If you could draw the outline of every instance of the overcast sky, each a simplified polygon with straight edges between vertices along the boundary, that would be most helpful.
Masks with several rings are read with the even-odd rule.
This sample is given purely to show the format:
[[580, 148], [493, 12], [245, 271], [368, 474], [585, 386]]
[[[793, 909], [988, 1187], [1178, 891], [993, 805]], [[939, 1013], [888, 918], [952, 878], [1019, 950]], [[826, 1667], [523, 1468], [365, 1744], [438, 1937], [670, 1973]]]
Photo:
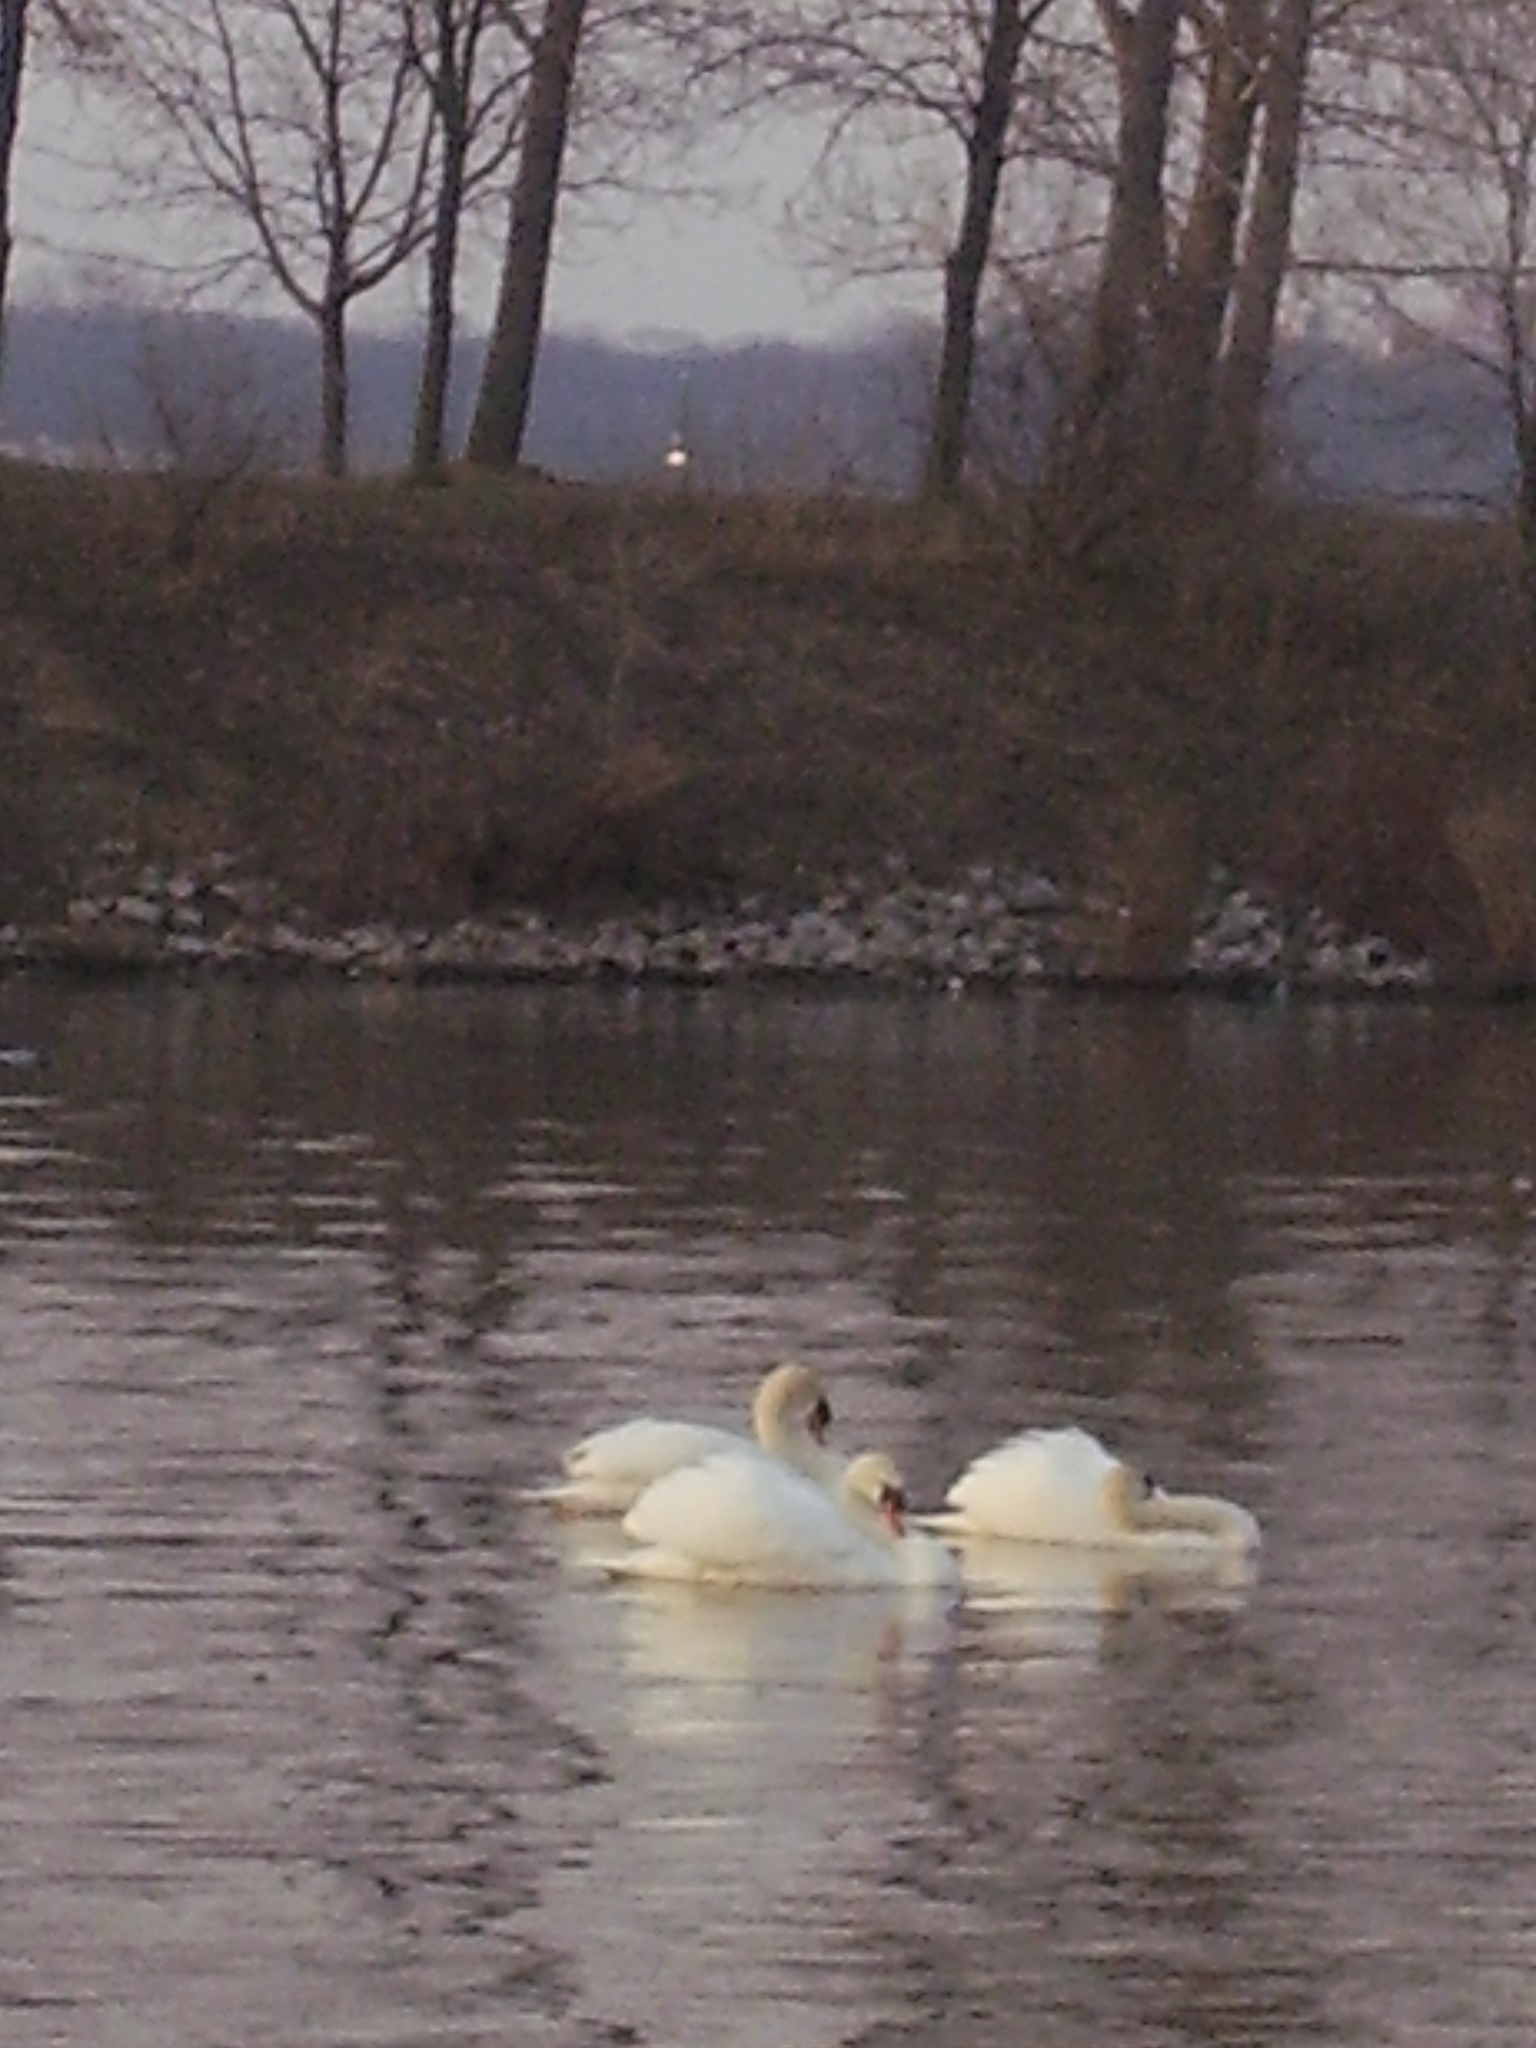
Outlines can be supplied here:
[[[927, 313], [933, 285], [839, 284], [789, 245], [783, 231], [783, 208], [803, 179], [815, 146], [810, 131], [788, 128], [752, 143], [733, 138], [723, 191], [726, 208], [660, 202], [634, 206], [621, 226], [605, 227], [578, 204], [564, 208], [547, 318], [554, 329], [596, 331], [615, 338], [688, 338], [717, 343], [759, 336], [825, 339], [866, 329], [903, 310]], [[114, 203], [114, 185], [89, 169], [103, 147], [99, 125], [70, 90], [34, 76], [29, 92], [16, 164], [14, 289], [19, 297], [56, 297], [79, 290], [92, 274], [92, 257], [121, 256], [135, 262], [164, 253], [165, 223]], [[467, 265], [462, 290], [464, 324], [483, 330], [491, 311], [495, 269], [489, 241], [485, 260]], [[398, 322], [410, 316], [410, 303], [381, 296], [364, 314]]]

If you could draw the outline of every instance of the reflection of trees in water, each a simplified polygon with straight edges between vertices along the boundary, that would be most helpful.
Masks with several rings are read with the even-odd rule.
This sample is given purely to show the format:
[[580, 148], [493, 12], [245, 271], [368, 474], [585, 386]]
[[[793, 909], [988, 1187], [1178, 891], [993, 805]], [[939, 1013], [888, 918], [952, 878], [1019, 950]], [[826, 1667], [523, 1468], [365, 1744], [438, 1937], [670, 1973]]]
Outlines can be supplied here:
[[[537, 1586], [530, 1580], [513, 1488], [507, 1482], [504, 1433], [486, 1425], [496, 1397], [464, 1336], [464, 1311], [477, 1300], [475, 1263], [465, 1257], [447, 1267], [407, 1233], [393, 1237], [395, 1298], [381, 1295], [356, 1452], [372, 1508], [359, 1535], [359, 1599], [352, 1642], [373, 1707], [373, 1742], [353, 1775], [325, 1788], [336, 1855], [353, 1880], [371, 1887], [395, 1956], [442, 2012], [554, 2017], [568, 2009], [576, 1990], [568, 1958], [532, 1930], [554, 1808], [567, 1846], [588, 1830], [583, 1791], [604, 1782], [605, 1762], [590, 1737], [544, 1704], [533, 1681], [541, 1663]], [[443, 1293], [445, 1271], [467, 1285]]]
[[[350, 1241], [372, 1260], [407, 1319], [414, 1300], [452, 1297], [465, 1340], [518, 1319], [531, 1248], [561, 1240], [630, 1248], [630, 1310], [650, 1304], [657, 1354], [713, 1287], [725, 1305], [704, 1335], [732, 1352], [731, 1318], [755, 1289], [762, 1316], [735, 1333], [743, 1377], [792, 1336], [876, 1360], [902, 1412], [928, 1407], [918, 1484], [932, 1490], [983, 1442], [1024, 1421], [1083, 1419], [1141, 1462], [1188, 1480], [1191, 1449], [1217, 1464], [1251, 1436], [1264, 1394], [1234, 1277], [1244, 1269], [1255, 1161], [1282, 1177], [1321, 1169], [1340, 1147], [1427, 1144], [1443, 1129], [1449, 1083], [1471, 1069], [1465, 1017], [1451, 1034], [1407, 1010], [1391, 1014], [1139, 999], [838, 997], [782, 991], [756, 994], [217, 984], [32, 994], [12, 1033], [40, 1046], [76, 1152], [56, 1166], [83, 1200], [109, 1201], [117, 1228], [170, 1244], [218, 1240], [254, 1226], [298, 1250]], [[683, 1267], [671, 1301], [632, 1254], [645, 1243]], [[807, 1245], [823, 1245], [826, 1270], [806, 1287]], [[792, 1239], [797, 1252], [776, 1269], [771, 1247]], [[593, 1328], [594, 1352], [623, 1340]], [[710, 1270], [709, 1237], [727, 1251]]]
[[[39, 1078], [66, 1120], [71, 1150], [48, 1166], [79, 1202], [109, 1208], [116, 1228], [170, 1244], [222, 1240], [256, 1224], [279, 1246], [358, 1245], [409, 1314], [414, 1291], [451, 1289], [468, 1335], [515, 1316], [528, 1247], [564, 1237], [666, 1250], [720, 1233], [765, 1253], [775, 1239], [820, 1240], [831, 1263], [889, 1312], [861, 1331], [848, 1303], [833, 1348], [885, 1346], [889, 1381], [932, 1409], [932, 1484], [986, 1440], [1024, 1421], [1086, 1420], [1139, 1460], [1182, 1477], [1191, 1447], [1216, 1464], [1252, 1435], [1266, 1396], [1237, 1279], [1252, 1264], [1256, 1192], [1324, 1177], [1346, 1156], [1356, 1180], [1439, 1173], [1447, 1159], [1509, 1162], [1503, 1187], [1536, 1162], [1536, 1057], [1515, 1013], [1069, 997], [866, 998], [780, 991], [754, 994], [219, 984], [8, 991], [8, 1033], [43, 1052]], [[801, 1280], [774, 1274], [771, 1256], [721, 1283], [766, 1295], [765, 1338]], [[1467, 1201], [1466, 1231], [1511, 1237], [1493, 1194]]]
[[[962, 1316], [967, 1292], [983, 1295], [994, 1327], [978, 1331], [981, 1377], [1036, 1402], [1032, 1420], [1061, 1419], [1052, 1397], [1122, 1409], [1128, 1395], [1177, 1398], [1192, 1376], [1212, 1376], [1243, 1340], [1228, 1297], [1238, 1234], [1222, 1105], [1200, 1081], [1190, 1039], [1196, 1013], [1177, 1004], [1061, 1004], [1043, 1005], [1026, 1040], [997, 1052], [970, 1130], [953, 1131], [947, 1153], [931, 1153], [923, 1182], [942, 1182], [934, 1215], [941, 1242], [932, 1262], [939, 1275], [950, 1272]], [[1014, 1334], [997, 1326], [1012, 1300], [1020, 1311]], [[936, 1097], [945, 1083], [936, 1071], [931, 1084]]]
[[618, 1402], [628, 1375], [685, 1363], [702, 1389], [723, 1368], [732, 1400], [768, 1358], [793, 1345], [865, 1372], [853, 1414], [903, 1437], [919, 1492], [934, 1492], [980, 1445], [1025, 1422], [1078, 1419], [1170, 1480], [1242, 1484], [1230, 1461], [1262, 1442], [1271, 1386], [1256, 1357], [1244, 1277], [1294, 1187], [1323, 1183], [1348, 1159], [1350, 1216], [1401, 1215], [1403, 1176], [1423, 1176], [1426, 1235], [1451, 1230], [1499, 1249], [1487, 1278], [1489, 1316], [1519, 1319], [1536, 1131], [1536, 1058], [1522, 1014], [1399, 1006], [1249, 1005], [1164, 999], [834, 997], [819, 995], [214, 984], [7, 990], [7, 1035], [41, 1051], [37, 1080], [69, 1142], [41, 1171], [123, 1233], [171, 1246], [238, 1241], [248, 1229], [297, 1252], [349, 1245], [372, 1264], [404, 1327], [424, 1315], [464, 1345], [525, 1322], [530, 1296], [549, 1282], [529, 1261], [553, 1245], [616, 1252], [622, 1262], [548, 1298], [586, 1352], [505, 1357], [503, 1381], [534, 1401], [572, 1364], [602, 1368], [593, 1392]]
[[1313, 1712], [1306, 1689], [1281, 1682], [1240, 1608], [1195, 1588], [1144, 1583], [1102, 1611], [1096, 1632], [995, 1640], [988, 1619], [969, 1621], [940, 1711], [928, 1715], [913, 1753], [925, 1818], [907, 1841], [893, 1844], [889, 1875], [870, 1899], [864, 1933], [872, 1967], [890, 1973], [910, 2017], [894, 2037], [925, 2048], [967, 2048], [979, 2039], [1180, 2041], [1317, 2039], [1326, 1956], [1314, 1939], [1306, 1859], [1267, 1809], [1261, 1756]]
[[981, 1012], [984, 1033], [962, 1058], [937, 1034], [903, 1090], [909, 1114], [891, 1129], [908, 1201], [900, 1216], [899, 1297], [946, 1328], [949, 1359], [935, 1370], [947, 1389], [943, 1474], [949, 1476], [984, 1443], [1025, 1424], [1074, 1420], [1095, 1428], [1126, 1455], [1160, 1470], [1169, 1450], [1203, 1442], [1213, 1463], [1246, 1437], [1262, 1389], [1232, 1282], [1242, 1263], [1242, 1222], [1228, 1107], [1202, 1066], [1202, 1011], [1186, 1003], [1048, 1000]]
[[1176, 2039], [1317, 2039], [1326, 2002], [1327, 1953], [1310, 1898], [1310, 1868], [1304, 1848], [1270, 1809], [1262, 1760], [1267, 1750], [1292, 1739], [1316, 1714], [1311, 1688], [1280, 1671], [1249, 1630], [1220, 1614], [1189, 1612], [1119, 1644], [1114, 1733], [1088, 1801], [1088, 1837], [1100, 1851], [1094, 1902], [1108, 1968], [1128, 2005]]
[[[1443, 1910], [1416, 1828], [1462, 1870], [1464, 1919], [1502, 1970], [1526, 1935], [1503, 1905], [1522, 1853], [1511, 1832], [1472, 1856], [1496, 1805], [1521, 1813], [1535, 1437], [1527, 1391], [1536, 1217], [1536, 1042], [1524, 1013], [1051, 1000], [896, 1001], [228, 986], [4, 991], [6, 1037], [39, 1046], [3, 1128], [23, 1136], [16, 1215], [99, 1222], [148, 1253], [186, 1255], [197, 1358], [259, 1338], [269, 1388], [298, 1349], [355, 1431], [335, 1447], [350, 1520], [339, 1552], [356, 1590], [292, 1612], [296, 1649], [333, 1655], [306, 1835], [442, 1995], [490, 1999], [523, 1969], [529, 2010], [557, 2011], [576, 1981], [529, 1933], [552, 1840], [590, 1856], [608, 1813], [600, 1661], [563, 1690], [554, 1631], [600, 1609], [552, 1598], [550, 1564], [515, 1497], [577, 1427], [638, 1406], [651, 1384], [718, 1416], [786, 1339], [813, 1344], [860, 1435], [890, 1432], [923, 1494], [1006, 1426], [1073, 1414], [1158, 1468], [1165, 1445], [1209, 1462], [1167, 1476], [1248, 1497], [1265, 1516], [1264, 1613], [1176, 1607], [1148, 1591], [1036, 1627], [979, 1611], [964, 1620], [958, 1655], [858, 1701], [886, 1789], [910, 1820], [861, 1834], [862, 1883], [826, 1896], [921, 2041], [1031, 2040], [1282, 2038], [1327, 2030], [1326, 1980], [1372, 1943], [1386, 2000], [1418, 1919]], [[666, 1643], [652, 1629], [642, 1693], [665, 1716], [693, 1681], [657, 1676]], [[346, 1344], [325, 1362], [305, 1319], [325, 1316]], [[1228, 1466], [1249, 1461], [1261, 1499]]]
[[[1529, 1915], [1510, 1901], [1535, 1896], [1528, 1829], [1503, 1830], [1495, 1815], [1529, 1805], [1527, 1623], [1536, 1594], [1529, 1544], [1536, 1430], [1527, 1393], [1533, 1218], [1524, 1177], [1536, 1130], [1530, 1021], [1507, 1014], [1422, 1011], [1402, 1019], [1396, 1066], [1385, 1069], [1356, 1024], [1332, 1020], [1347, 1037], [1324, 1072], [1328, 1099], [1298, 1110], [1288, 1172], [1255, 1199], [1257, 1248], [1246, 1293], [1274, 1384], [1269, 1492], [1275, 1585], [1294, 1643], [1329, 1700], [1325, 1726], [1272, 1749], [1265, 1763], [1267, 1801], [1308, 1844], [1312, 1908], [1328, 1932], [1328, 2028], [1335, 2038], [1424, 2038], [1455, 2013], [1469, 2038], [1520, 2029], [1528, 2015]], [[1457, 1936], [1448, 1949], [1439, 1935], [1452, 1899]]]

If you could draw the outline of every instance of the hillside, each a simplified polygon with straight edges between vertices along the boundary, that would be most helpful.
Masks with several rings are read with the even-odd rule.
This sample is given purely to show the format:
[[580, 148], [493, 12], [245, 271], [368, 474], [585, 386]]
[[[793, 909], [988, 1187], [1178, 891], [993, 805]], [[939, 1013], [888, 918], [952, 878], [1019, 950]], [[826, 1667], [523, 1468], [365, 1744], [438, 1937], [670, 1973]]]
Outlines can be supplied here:
[[[583, 335], [550, 334], [541, 346], [526, 453], [532, 465], [591, 481], [656, 476], [673, 437], [686, 437], [700, 472], [721, 488], [850, 485], [869, 490], [905, 489], [918, 468], [927, 371], [927, 342], [901, 329], [868, 339], [816, 347], [775, 340], [719, 348], [658, 338], [636, 347]], [[252, 434], [265, 467], [311, 468], [320, 423], [316, 347], [312, 332], [297, 320], [149, 312], [128, 305], [39, 306], [23, 304], [7, 310], [4, 377], [0, 387], [0, 443], [23, 452], [63, 451], [92, 466], [147, 466], [165, 458], [172, 435], [194, 442], [234, 431]], [[350, 342], [351, 464], [360, 473], [396, 472], [407, 464], [420, 359], [419, 337], [358, 328]], [[457, 348], [448, 424], [449, 445], [461, 445], [483, 361], [484, 340], [466, 336]]]
[[80, 474], [0, 464], [0, 921], [54, 921], [108, 870], [230, 874], [322, 927], [371, 919], [423, 924], [678, 901], [800, 901], [848, 877], [895, 871], [941, 883], [982, 863], [1033, 863], [1069, 884], [1096, 923], [1082, 941], [1092, 970], [1142, 981], [1176, 973], [1196, 901], [1217, 869], [1433, 954], [1452, 978], [1505, 988], [1536, 980], [1536, 828], [1529, 797], [1536, 733], [1519, 611], [1504, 537], [1491, 526], [1278, 510], [1261, 524], [1118, 539], [1073, 560], [1011, 505], [937, 516], [894, 502], [760, 498], [460, 476], [444, 489], [242, 481], [210, 492], [191, 478]]
[[[532, 465], [583, 481], [655, 480], [674, 437], [689, 444], [695, 476], [713, 489], [906, 492], [920, 473], [934, 340], [921, 327], [896, 327], [832, 344], [762, 341], [718, 347], [655, 336], [640, 344], [555, 332], [542, 340], [526, 452]], [[7, 308], [0, 446], [31, 453], [65, 451], [86, 464], [142, 467], [204, 451], [224, 436], [250, 436], [263, 467], [312, 467], [319, 422], [314, 335], [296, 320], [161, 311], [103, 301], [77, 306], [17, 305]], [[1503, 391], [1455, 348], [1425, 346], [1382, 357], [1321, 336], [1286, 342], [1277, 360], [1270, 428], [1277, 470], [1294, 494], [1332, 503], [1388, 501], [1457, 511], [1508, 504], [1513, 477]], [[359, 328], [351, 339], [352, 465], [361, 473], [397, 472], [407, 463], [420, 351], [419, 336]], [[1051, 376], [1005, 333], [982, 335], [971, 444], [982, 471], [1022, 475], [1037, 444]], [[483, 363], [483, 340], [465, 335], [456, 351], [448, 444], [460, 447]]]

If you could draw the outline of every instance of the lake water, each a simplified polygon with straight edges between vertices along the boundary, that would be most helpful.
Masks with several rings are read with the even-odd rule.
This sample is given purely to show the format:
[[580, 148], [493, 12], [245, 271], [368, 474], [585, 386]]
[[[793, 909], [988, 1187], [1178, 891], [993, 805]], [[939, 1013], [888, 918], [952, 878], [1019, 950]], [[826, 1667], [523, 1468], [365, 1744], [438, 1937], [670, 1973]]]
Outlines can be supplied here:
[[[0, 2040], [6, 2048], [836, 2048], [1165, 2048], [1316, 2040], [1337, 2048], [1487, 2048], [1536, 2040], [1536, 1016], [1526, 1011], [1088, 1000], [245, 987], [56, 989], [0, 982]], [[1075, 1560], [990, 1582], [950, 1617], [881, 1596], [659, 1595], [612, 1584], [583, 1564], [584, 1538], [523, 1499], [582, 1430], [642, 1409], [740, 1423], [759, 1373], [785, 1355], [825, 1370], [843, 1445], [884, 1444], [925, 1500], [976, 1450], [1023, 1423], [1080, 1420], [1168, 1481], [1244, 1500], [1267, 1532], [1256, 1575], [1132, 1580]]]

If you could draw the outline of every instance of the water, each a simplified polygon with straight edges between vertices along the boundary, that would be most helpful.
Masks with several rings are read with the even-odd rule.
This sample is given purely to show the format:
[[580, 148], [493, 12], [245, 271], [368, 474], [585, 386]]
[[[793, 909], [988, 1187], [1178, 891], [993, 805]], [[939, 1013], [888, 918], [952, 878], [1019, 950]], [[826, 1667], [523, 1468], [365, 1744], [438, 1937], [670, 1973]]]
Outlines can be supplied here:
[[[58, 991], [14, 980], [0, 987], [0, 2031], [5, 2048], [511, 2048], [834, 2048], [1293, 2043], [1464, 2048], [1536, 2039], [1536, 1020], [1522, 1012], [1040, 1000], [919, 1001], [324, 988]], [[986, 1587], [952, 1618], [883, 1597], [693, 1596], [617, 1587], [584, 1567], [584, 1543], [520, 1498], [583, 1428], [642, 1408], [738, 1423], [761, 1369], [785, 1354], [813, 1358], [831, 1382], [844, 1445], [884, 1444], [928, 1499], [972, 1452], [1023, 1422], [1080, 1420], [1168, 1479], [1246, 1501], [1267, 1530], [1257, 1577], [1130, 1579], [1081, 1560]]]

